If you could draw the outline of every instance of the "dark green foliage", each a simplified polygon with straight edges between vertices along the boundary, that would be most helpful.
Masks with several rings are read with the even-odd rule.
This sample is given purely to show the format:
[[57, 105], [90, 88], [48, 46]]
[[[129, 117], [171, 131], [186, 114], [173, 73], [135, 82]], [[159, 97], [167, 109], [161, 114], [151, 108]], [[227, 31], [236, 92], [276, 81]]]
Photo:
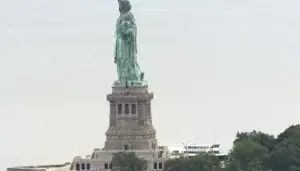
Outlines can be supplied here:
[[113, 170], [118, 171], [143, 171], [147, 170], [147, 161], [142, 158], [137, 157], [135, 153], [130, 152], [122, 152], [114, 154], [112, 161], [113, 169]]
[[292, 138], [299, 137], [300, 135], [300, 125], [292, 125], [283, 132], [280, 134], [278, 136], [276, 140], [277, 144], [281, 143], [286, 140]]
[[208, 154], [202, 154], [200, 155], [188, 158], [184, 158], [184, 157], [181, 158], [168, 160], [165, 164], [165, 171], [221, 171], [221, 167], [220, 166], [221, 164], [219, 159], [215, 156]]
[[288, 128], [282, 133], [280, 134], [279, 135], [276, 142], [277, 142], [273, 151], [271, 151], [271, 156], [268, 164], [270, 168], [274, 170], [285, 171], [290, 171], [299, 170], [300, 164], [300, 127], [299, 125], [295, 125]]
[[254, 131], [250, 132], [244, 132], [240, 133], [238, 132], [236, 136], [236, 141], [235, 139], [234, 144], [240, 141], [247, 140], [251, 140], [258, 143], [267, 148], [270, 150], [272, 150], [272, 149], [276, 143], [276, 140], [274, 136], [265, 133]]
[[269, 158], [269, 151], [268, 149], [257, 142], [250, 139], [248, 140], [243, 140], [236, 143], [230, 154], [229, 161], [229, 167], [235, 170], [240, 171], [238, 170], [247, 171], [262, 171], [264, 168], [264, 164]]
[[276, 138], [272, 135], [257, 131], [247, 132], [241, 132], [237, 133], [236, 138], [233, 144], [233, 147], [229, 154], [228, 158], [225, 162], [225, 168], [221, 168], [221, 161], [215, 156], [208, 154], [201, 154], [201, 155], [189, 158], [185, 158], [173, 159], [166, 162], [164, 170], [167, 171], [300, 171], [300, 125], [292, 125], [280, 134]]
[[232, 150], [229, 155], [228, 166], [232, 169], [239, 171], [266, 171], [270, 170], [275, 171], [294, 171], [299, 170], [300, 166], [300, 125], [293, 125], [288, 128], [283, 132], [275, 139], [274, 136], [267, 134], [261, 132], [253, 131], [249, 133], [238, 133]]

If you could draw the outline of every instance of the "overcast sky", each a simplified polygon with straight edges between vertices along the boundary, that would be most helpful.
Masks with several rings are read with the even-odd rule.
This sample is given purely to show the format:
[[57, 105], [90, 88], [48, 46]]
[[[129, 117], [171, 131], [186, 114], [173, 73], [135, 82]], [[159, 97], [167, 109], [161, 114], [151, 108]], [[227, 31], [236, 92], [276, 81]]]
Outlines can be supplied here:
[[[160, 144], [165, 145], [195, 142], [201, 144], [220, 143], [226, 151], [231, 148], [233, 140], [237, 131], [249, 131], [256, 129], [274, 134], [278, 134], [290, 125], [299, 123], [300, 117], [300, 59], [299, 55], [300, 35], [300, 0], [139, 0], [135, 0], [132, 5], [138, 25], [138, 45], [140, 66], [145, 72], [151, 91], [155, 93], [152, 107], [154, 124]], [[74, 156], [90, 154], [94, 148], [103, 148], [105, 137], [104, 133], [108, 127], [108, 111], [109, 105], [106, 99], [106, 94], [111, 92], [111, 84], [116, 78], [116, 68], [113, 62], [113, 43], [115, 24], [118, 14], [117, 0], [1, 0], [0, 5], [0, 123], [0, 169], [4, 170], [7, 166], [61, 163], [72, 160]]]

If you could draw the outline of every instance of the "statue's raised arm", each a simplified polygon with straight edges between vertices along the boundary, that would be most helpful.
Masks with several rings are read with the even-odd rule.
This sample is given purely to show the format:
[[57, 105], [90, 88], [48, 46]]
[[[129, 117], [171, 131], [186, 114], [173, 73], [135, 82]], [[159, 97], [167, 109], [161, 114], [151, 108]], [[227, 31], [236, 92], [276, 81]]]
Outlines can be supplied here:
[[130, 10], [131, 10], [131, 5], [129, 0], [118, 0], [119, 5], [119, 9], [120, 15], [117, 21], [116, 28], [116, 33], [115, 56], [115, 62], [117, 66], [118, 77], [118, 81], [115, 82], [115, 85], [122, 86], [128, 86], [143, 85], [145, 84], [143, 79], [144, 75], [141, 71], [138, 64], [137, 59], [137, 45], [136, 41], [137, 37], [137, 28], [134, 17]]

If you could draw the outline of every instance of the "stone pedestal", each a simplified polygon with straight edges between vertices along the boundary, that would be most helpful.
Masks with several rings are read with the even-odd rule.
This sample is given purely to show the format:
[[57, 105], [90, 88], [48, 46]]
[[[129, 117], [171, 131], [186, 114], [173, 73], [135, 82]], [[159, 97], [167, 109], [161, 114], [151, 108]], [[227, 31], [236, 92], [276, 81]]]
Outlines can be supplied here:
[[148, 93], [148, 86], [142, 87], [113, 87], [111, 94], [107, 95], [107, 99], [110, 103], [110, 110], [109, 127], [106, 133], [106, 140], [104, 150], [139, 150], [156, 149], [157, 147], [156, 131], [152, 125], [151, 108], [151, 101], [153, 98], [153, 93]]
[[112, 93], [107, 95], [107, 99], [110, 103], [109, 122], [109, 127], [106, 133], [106, 139], [104, 149], [94, 149], [94, 150], [90, 158], [75, 157], [72, 163], [71, 170], [82, 171], [86, 170], [81, 168], [89, 168], [88, 171], [107, 171], [112, 170], [113, 167], [111, 161], [115, 153], [127, 151], [128, 152], [135, 152], [137, 156], [144, 158], [148, 164], [148, 171], [153, 171], [162, 170], [164, 166], [164, 162], [169, 158], [169, 153], [167, 147], [160, 147], [157, 145], [156, 132], [152, 124], [151, 101], [154, 97], [153, 93], [148, 93], [148, 86], [136, 86], [130, 87], [114, 86], [112, 89]]

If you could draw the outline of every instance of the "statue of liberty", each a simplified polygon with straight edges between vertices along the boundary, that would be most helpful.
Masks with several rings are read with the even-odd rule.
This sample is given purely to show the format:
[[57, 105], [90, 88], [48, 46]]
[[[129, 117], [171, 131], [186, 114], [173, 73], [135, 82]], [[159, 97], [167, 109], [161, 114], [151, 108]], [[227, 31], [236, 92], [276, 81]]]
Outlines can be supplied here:
[[131, 8], [130, 0], [118, 0], [119, 5], [119, 9], [120, 15], [117, 21], [116, 27], [115, 52], [114, 59], [114, 63], [117, 65], [118, 81], [115, 82], [115, 85], [124, 86], [129, 86], [140, 85], [144, 84], [144, 79], [143, 81], [144, 73], [140, 69], [139, 65], [137, 61], [137, 28], [133, 14], [130, 12]]

